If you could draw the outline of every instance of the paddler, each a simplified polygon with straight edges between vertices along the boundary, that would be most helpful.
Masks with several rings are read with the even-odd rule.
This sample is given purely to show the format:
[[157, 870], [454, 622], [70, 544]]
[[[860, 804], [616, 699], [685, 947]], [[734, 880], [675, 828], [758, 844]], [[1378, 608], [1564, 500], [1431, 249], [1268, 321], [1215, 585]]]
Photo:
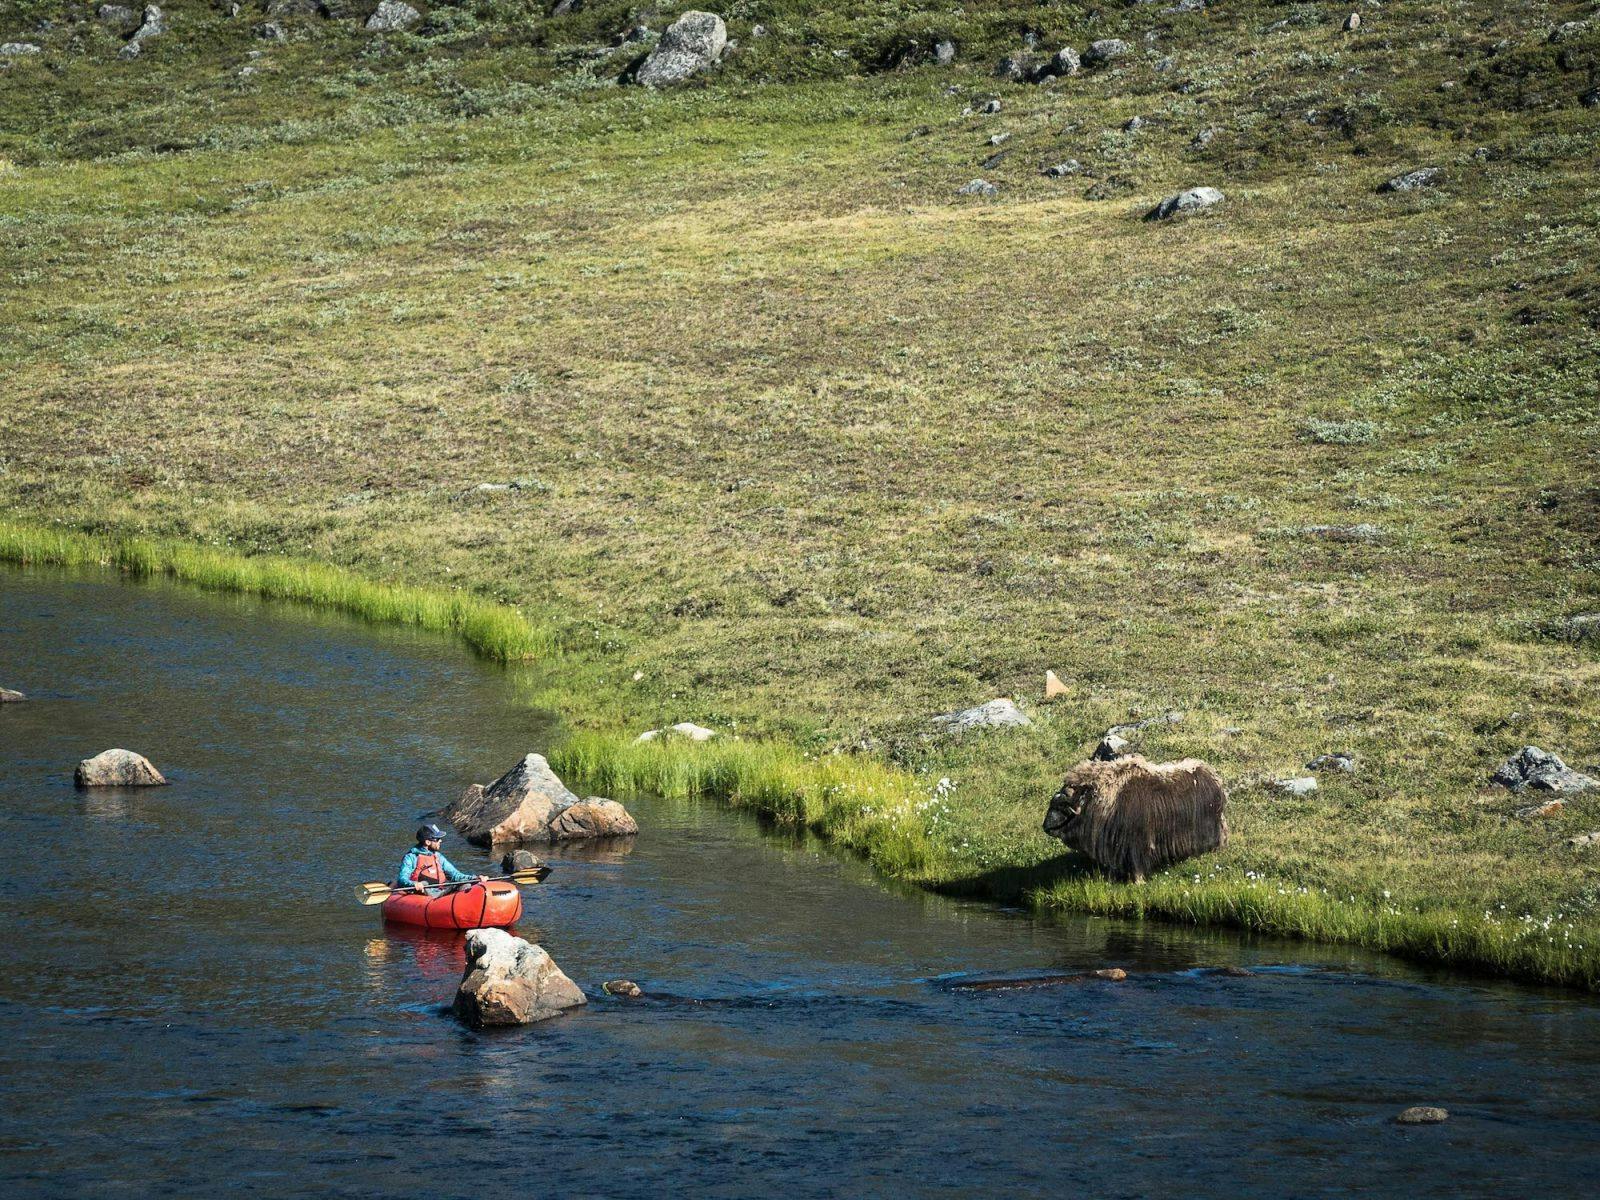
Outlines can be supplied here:
[[401, 864], [397, 879], [397, 887], [428, 893], [430, 889], [446, 883], [484, 882], [486, 877], [482, 875], [473, 876], [459, 870], [441, 853], [441, 845], [446, 832], [435, 824], [429, 822], [418, 829], [416, 835], [417, 844], [407, 853]]

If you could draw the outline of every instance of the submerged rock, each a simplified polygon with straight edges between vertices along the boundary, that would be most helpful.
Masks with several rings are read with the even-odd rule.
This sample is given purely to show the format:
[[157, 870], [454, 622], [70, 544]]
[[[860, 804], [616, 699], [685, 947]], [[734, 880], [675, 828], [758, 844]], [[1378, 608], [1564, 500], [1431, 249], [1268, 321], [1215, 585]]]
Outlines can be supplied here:
[[1441, 1123], [1448, 1120], [1449, 1114], [1447, 1110], [1439, 1107], [1427, 1106], [1414, 1106], [1404, 1110], [1395, 1117], [1396, 1123], [1409, 1125]]
[[519, 1025], [545, 1020], [587, 1003], [587, 997], [559, 968], [545, 949], [499, 929], [472, 930], [466, 937], [466, 967], [453, 1004], [454, 1014], [472, 1027]]
[[601, 987], [607, 994], [623, 998], [638, 998], [642, 996], [642, 990], [634, 981], [623, 979], [618, 979], [604, 982]]
[[1491, 782], [1506, 788], [1514, 793], [1530, 790], [1546, 792], [1560, 796], [1575, 795], [1600, 788], [1600, 780], [1570, 769], [1561, 758], [1532, 745], [1527, 745], [1509, 758], [1491, 777]]
[[636, 82], [644, 87], [658, 88], [679, 83], [715, 64], [727, 45], [726, 27], [721, 17], [713, 13], [691, 10], [684, 13], [668, 27], [637, 72]]
[[1093, 972], [1094, 978], [1110, 981], [1122, 981], [1127, 979], [1127, 971], [1121, 968], [1103, 968]]
[[972, 708], [937, 715], [931, 718], [931, 722], [939, 731], [947, 733], [961, 733], [980, 728], [1025, 727], [1034, 724], [1010, 699], [1000, 698]]
[[441, 812], [469, 842], [480, 845], [567, 840], [638, 832], [636, 824], [620, 803], [593, 797], [582, 801], [565, 786], [542, 756], [532, 752], [488, 787], [474, 784]]
[[110, 749], [79, 763], [75, 772], [75, 783], [80, 787], [121, 786], [160, 786], [168, 782], [160, 772], [142, 755], [123, 749]]
[[508, 852], [502, 857], [500, 865], [503, 874], [509, 874], [519, 871], [535, 869], [545, 864], [530, 851], [520, 848]]

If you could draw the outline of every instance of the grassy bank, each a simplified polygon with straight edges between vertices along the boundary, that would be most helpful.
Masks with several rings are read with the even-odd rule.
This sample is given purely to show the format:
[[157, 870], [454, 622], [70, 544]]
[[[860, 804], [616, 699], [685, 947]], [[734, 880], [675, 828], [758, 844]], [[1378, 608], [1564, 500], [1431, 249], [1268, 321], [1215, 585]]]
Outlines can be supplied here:
[[[533, 613], [535, 634], [483, 632], [483, 647], [563, 655], [538, 700], [616, 745], [583, 750], [600, 779], [700, 790], [820, 827], [904, 878], [957, 891], [1333, 936], [1553, 978], [1594, 980], [1564, 957], [1600, 923], [1600, 851], [1569, 844], [1600, 825], [1593, 796], [1537, 821], [1486, 778], [1524, 743], [1600, 770], [1600, 651], [1557, 634], [1600, 601], [1600, 209], [1593, 186], [1597, 28], [1580, 3], [1387, 3], [1350, 34], [1327, 6], [1240, 0], [1183, 15], [1156, 5], [815, 6], [750, 3], [726, 15], [741, 47], [716, 77], [667, 94], [613, 85], [628, 6], [599, 1], [555, 22], [512, 0], [431, 6], [427, 28], [379, 40], [353, 24], [286, 17], [289, 41], [267, 45], [205, 3], [172, 2], [172, 31], [123, 64], [104, 30], [58, 23], [0, 78], [0, 514], [23, 524], [299, 564]], [[1133, 890], [1095, 884], [1039, 832], [1046, 796], [1110, 725], [1171, 712], [1137, 741], [1149, 757], [1204, 757], [1230, 783], [1230, 849]], [[1043, 48], [1120, 36], [1132, 49], [1113, 64], [1046, 87], [997, 81], [992, 62], [1032, 34]], [[929, 715], [1013, 695], [1035, 725], [963, 741], [932, 736]], [[740, 739], [702, 752], [631, 750], [632, 733], [689, 718]], [[1194, 184], [1220, 187], [1228, 201], [1207, 217], [1168, 225], [1140, 219], [1163, 196]], [[1352, 753], [1359, 768], [1297, 798], [1269, 786], [1330, 750]], [[957, 64], [887, 70], [897, 39], [955, 38]], [[1383, 180], [1422, 164], [1442, 169], [1436, 187], [1387, 194]], [[1046, 668], [1067, 682], [1065, 698], [1042, 704]], [[955, 191], [979, 175], [1000, 189], [992, 200]]]
[[229, 552], [158, 539], [97, 535], [71, 530], [0, 522], [0, 561], [26, 565], [111, 568], [134, 577], [164, 576], [210, 591], [233, 592], [325, 608], [374, 622], [404, 625], [455, 635], [481, 656], [503, 662], [545, 661], [558, 651], [557, 639], [551, 630], [503, 605], [447, 591], [371, 581], [328, 564], [275, 558], [248, 558]]

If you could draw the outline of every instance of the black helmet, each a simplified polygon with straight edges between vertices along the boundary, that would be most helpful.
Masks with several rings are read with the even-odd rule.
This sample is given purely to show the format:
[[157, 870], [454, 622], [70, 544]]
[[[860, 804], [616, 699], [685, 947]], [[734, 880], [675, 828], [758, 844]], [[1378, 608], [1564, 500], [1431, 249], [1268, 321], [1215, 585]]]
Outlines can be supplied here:
[[446, 836], [444, 830], [434, 823], [427, 823], [418, 828], [416, 835], [416, 839], [419, 844], [427, 840], [441, 840]]

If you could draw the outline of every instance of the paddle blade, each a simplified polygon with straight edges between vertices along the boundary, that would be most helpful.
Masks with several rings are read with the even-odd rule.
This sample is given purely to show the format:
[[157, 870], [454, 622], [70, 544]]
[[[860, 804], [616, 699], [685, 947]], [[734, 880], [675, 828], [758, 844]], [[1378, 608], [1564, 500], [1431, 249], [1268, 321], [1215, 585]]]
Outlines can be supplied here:
[[529, 885], [539, 883], [550, 874], [550, 868], [544, 864], [540, 866], [512, 872], [507, 878], [511, 881], [520, 885]]
[[381, 903], [391, 895], [394, 889], [390, 885], [378, 883], [366, 883], [355, 886], [355, 894], [358, 902], [364, 905], [373, 905]]

